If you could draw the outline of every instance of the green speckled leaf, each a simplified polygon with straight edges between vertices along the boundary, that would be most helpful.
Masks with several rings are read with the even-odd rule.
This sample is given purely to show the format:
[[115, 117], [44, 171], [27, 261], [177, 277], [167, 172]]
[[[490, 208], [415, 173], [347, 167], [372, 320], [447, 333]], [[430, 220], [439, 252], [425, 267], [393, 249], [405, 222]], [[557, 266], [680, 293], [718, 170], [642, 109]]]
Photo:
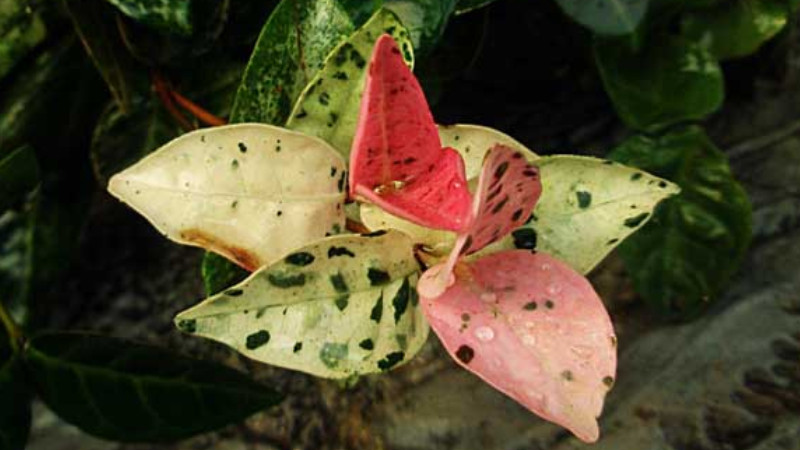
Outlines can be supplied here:
[[[439, 125], [438, 130], [443, 147], [450, 147], [456, 149], [461, 155], [464, 161], [466, 177], [470, 182], [470, 188], [474, 190], [485, 156], [489, 149], [499, 144], [521, 151], [532, 162], [536, 161], [538, 156], [513, 138], [497, 130], [483, 126], [463, 124], [455, 125]], [[366, 203], [361, 205], [361, 220], [370, 230], [385, 229], [398, 229], [409, 235], [415, 243], [424, 244], [433, 254], [444, 255], [448, 253], [455, 240], [455, 233], [442, 230], [437, 230], [421, 226], [393, 215], [378, 207]]]
[[415, 288], [419, 267], [414, 257], [412, 242], [405, 234], [396, 231], [332, 237], [295, 250], [280, 261], [259, 270], [244, 281], [178, 315], [174, 322], [183, 331], [219, 341], [255, 360], [328, 378], [344, 378], [352, 375], [384, 371], [407, 361], [420, 349], [428, 334], [428, 326], [420, 309]]
[[292, 107], [301, 92], [322, 66], [325, 59], [332, 49], [353, 32], [358, 24], [353, 21], [362, 16], [362, 10], [373, 7], [366, 1], [347, 7], [337, 0], [283, 0], [273, 11], [261, 32], [237, 93], [231, 115], [231, 122], [260, 122], [281, 125], [288, 119]]
[[712, 53], [719, 59], [728, 59], [746, 56], [756, 51], [760, 46], [778, 33], [787, 24], [789, 12], [785, 0], [767, 0], [741, 1], [725, 2], [715, 7], [690, 12], [685, 16], [682, 24], [684, 33], [690, 37], [710, 45]]
[[248, 376], [222, 365], [189, 358], [164, 349], [104, 336], [76, 333], [44, 333], [31, 339], [25, 349], [24, 356], [30, 379], [44, 403], [64, 420], [91, 434], [110, 440], [132, 442], [172, 441], [241, 421], [250, 415], [280, 402], [281, 396], [269, 388], [252, 381]]
[[636, 129], [652, 131], [680, 122], [703, 119], [721, 106], [724, 96], [723, 74], [717, 61], [704, 45], [681, 38], [663, 35], [654, 37], [647, 46], [635, 54], [627, 44], [618, 40], [597, 40], [594, 49], [596, 61], [606, 89], [621, 119], [629, 126]]
[[34, 12], [25, 0], [0, 0], [0, 78], [6, 75], [28, 52], [45, 39], [47, 32], [44, 22], [38, 13]]
[[118, 8], [122, 13], [143, 24], [165, 32], [186, 35], [191, 34], [193, 28], [191, 15], [192, 1], [188, 0], [106, 0]]
[[665, 203], [657, 211], [653, 219], [619, 249], [632, 278], [636, 289], [649, 304], [667, 317], [689, 317], [704, 309], [721, 290], [738, 268], [751, 239], [752, 218], [750, 204], [746, 193], [732, 175], [726, 156], [718, 150], [699, 126], [677, 130], [658, 138], [634, 136], [615, 149], [610, 156], [614, 159], [643, 169], [672, 180], [682, 188], [681, 194]]
[[287, 123], [287, 128], [318, 137], [328, 142], [348, 160], [358, 118], [368, 61], [377, 38], [383, 34], [390, 34], [395, 40], [403, 51], [403, 55], [409, 67], [413, 67], [413, 48], [406, 31], [393, 13], [385, 9], [381, 9], [367, 22], [352, 35], [333, 50], [326, 60], [323, 67], [305, 88], [296, 103]]
[[109, 191], [139, 212], [170, 239], [183, 244], [199, 246], [216, 252], [250, 270], [269, 264], [289, 251], [328, 234], [335, 234], [344, 227], [345, 164], [340, 155], [323, 141], [284, 129], [262, 124], [238, 124], [200, 130], [186, 134], [172, 141], [134, 165], [112, 177], [109, 183]]
[[542, 157], [538, 160], [543, 186], [543, 192], [531, 218], [525, 227], [516, 230], [493, 248], [491, 253], [500, 249], [529, 248], [549, 254], [565, 262], [578, 272], [587, 273], [599, 263], [615, 247], [647, 222], [657, 204], [666, 198], [677, 193], [679, 189], [674, 184], [631, 167], [595, 158], [563, 155]]
[[574, 20], [590, 29], [596, 33], [604, 35], [622, 35], [634, 32], [644, 17], [650, 0], [555, 0], [563, 11]]

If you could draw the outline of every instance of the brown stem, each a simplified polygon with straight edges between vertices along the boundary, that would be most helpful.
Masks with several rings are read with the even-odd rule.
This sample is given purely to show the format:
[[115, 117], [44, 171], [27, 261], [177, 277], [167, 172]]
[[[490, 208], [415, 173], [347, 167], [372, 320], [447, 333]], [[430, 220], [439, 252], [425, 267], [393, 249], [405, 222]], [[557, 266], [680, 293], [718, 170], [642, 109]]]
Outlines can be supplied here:
[[347, 218], [346, 221], [345, 228], [349, 231], [362, 234], [363, 233], [368, 233], [371, 231], [361, 223], [357, 221]]
[[191, 124], [176, 106], [170, 93], [170, 90], [162, 76], [155, 71], [152, 76], [153, 85], [158, 96], [164, 106], [170, 114], [180, 125], [185, 131], [193, 131], [196, 127]]
[[218, 126], [227, 124], [227, 120], [214, 115], [180, 94], [179, 92], [171, 88], [169, 92], [170, 92], [176, 103], [185, 109], [197, 118], [202, 123], [209, 126]]

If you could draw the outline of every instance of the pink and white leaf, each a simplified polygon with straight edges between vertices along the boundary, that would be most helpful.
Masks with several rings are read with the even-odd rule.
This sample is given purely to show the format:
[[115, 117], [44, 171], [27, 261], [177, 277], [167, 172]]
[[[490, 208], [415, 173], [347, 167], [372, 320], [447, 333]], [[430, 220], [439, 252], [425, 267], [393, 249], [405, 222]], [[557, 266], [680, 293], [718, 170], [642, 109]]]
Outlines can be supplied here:
[[525, 159], [521, 153], [503, 145], [496, 145], [486, 154], [473, 202], [470, 222], [465, 229], [460, 232], [447, 262], [436, 271], [437, 275], [422, 280], [419, 286], [420, 292], [430, 297], [436, 297], [444, 291], [451, 276], [452, 271], [459, 258], [478, 251], [488, 245], [501, 239], [513, 230], [521, 226], [527, 221], [541, 194], [542, 188], [538, 169]]
[[[611, 321], [602, 302], [587, 280], [566, 265], [548, 255], [521, 250], [510, 250], [489, 255], [471, 264], [461, 264], [456, 268], [456, 280], [439, 298], [421, 297], [422, 306], [430, 324], [452, 357], [462, 366], [541, 417], [567, 428], [583, 441], [592, 442], [599, 438], [597, 418], [601, 413], [605, 396], [614, 381], [616, 369], [616, 340]], [[422, 278], [432, 276], [429, 270]]]
[[455, 150], [441, 147], [437, 129], [420, 85], [405, 63], [395, 42], [389, 35], [383, 35], [378, 39], [373, 52], [361, 105], [356, 134], [351, 152], [350, 194], [369, 201], [398, 216], [430, 228], [458, 230], [465, 226], [469, 218], [470, 198], [462, 159]]

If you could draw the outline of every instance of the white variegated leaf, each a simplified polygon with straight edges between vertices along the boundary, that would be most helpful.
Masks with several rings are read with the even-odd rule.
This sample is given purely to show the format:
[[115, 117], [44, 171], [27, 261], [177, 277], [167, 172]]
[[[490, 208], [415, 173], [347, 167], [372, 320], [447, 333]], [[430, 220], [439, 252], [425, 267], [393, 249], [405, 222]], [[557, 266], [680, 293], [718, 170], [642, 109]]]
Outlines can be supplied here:
[[271, 262], [295, 248], [343, 229], [345, 219], [342, 207], [345, 196], [345, 163], [339, 154], [322, 140], [277, 127], [261, 124], [237, 124], [195, 131], [184, 135], [170, 142], [127, 169], [112, 177], [108, 188], [110, 192], [148, 219], [158, 230], [176, 242], [202, 247], [220, 254], [248, 269], [253, 270]]
[[653, 210], [659, 202], [680, 191], [675, 184], [632, 167], [596, 158], [566, 155], [545, 156], [537, 160], [543, 182], [543, 193], [528, 223], [500, 242], [484, 250], [481, 254], [516, 248], [528, 248], [549, 254], [565, 262], [578, 272], [587, 273], [592, 269], [620, 243], [650, 219]]
[[352, 375], [385, 371], [410, 359], [425, 342], [429, 329], [418, 303], [416, 289], [419, 267], [414, 257], [412, 241], [400, 231], [380, 231], [366, 235], [351, 235], [331, 237], [296, 250], [279, 261], [256, 272], [240, 284], [206, 300], [176, 317], [176, 324], [181, 330], [221, 342], [255, 360], [328, 378], [344, 378]]

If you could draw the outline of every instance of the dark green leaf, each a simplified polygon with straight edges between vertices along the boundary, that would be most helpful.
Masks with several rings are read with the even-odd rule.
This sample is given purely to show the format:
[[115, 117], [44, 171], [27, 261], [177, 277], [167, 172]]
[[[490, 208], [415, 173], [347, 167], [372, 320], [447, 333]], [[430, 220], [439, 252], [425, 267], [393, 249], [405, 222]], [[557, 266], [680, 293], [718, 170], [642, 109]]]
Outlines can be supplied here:
[[[34, 202], [26, 206], [24, 219], [14, 221], [18, 227], [12, 234], [26, 234], [20, 256], [3, 255], [0, 270], [7, 269], [6, 257], [17, 258], [25, 264], [22, 279], [15, 278], [16, 268], [10, 277], [0, 276], [4, 290], [0, 295], [14, 305], [15, 311], [24, 311], [23, 306], [33, 300], [40, 306], [29, 310], [33, 313], [44, 316], [50, 310], [44, 306], [57, 291], [59, 280], [69, 266], [70, 256], [79, 243], [79, 237], [95, 185], [92, 177], [88, 154], [92, 127], [107, 97], [106, 89], [75, 39], [66, 37], [63, 42], [27, 62], [16, 74], [13, 81], [0, 92], [0, 153], [26, 142], [35, 150], [40, 169], [41, 185]], [[20, 284], [10, 292], [5, 292], [6, 281], [16, 279]], [[26, 317], [16, 316], [28, 325]]]
[[21, 450], [25, 448], [31, 423], [30, 402], [30, 394], [25, 381], [25, 374], [21, 366], [19, 357], [14, 354], [0, 360], [0, 409], [0, 450]]
[[294, 104], [300, 93], [320, 68], [329, 52], [340, 42], [352, 33], [359, 24], [354, 18], [365, 21], [363, 11], [365, 2], [347, 2], [358, 6], [356, 10], [348, 11], [338, 0], [283, 0], [275, 9], [264, 26], [238, 89], [231, 115], [231, 122], [258, 122], [281, 125], [287, 120]]
[[416, 54], [423, 56], [432, 51], [443, 34], [448, 22], [456, 7], [457, 0], [385, 0], [385, 7], [397, 14], [403, 24], [410, 33]]
[[186, 35], [192, 34], [192, 0], [107, 0], [112, 4], [116, 6], [122, 13], [143, 24], [165, 32]]
[[632, 33], [637, 27], [646, 13], [648, 5], [648, 0], [555, 0], [563, 11], [574, 20], [590, 29], [597, 34], [606, 35], [622, 35]]
[[133, 82], [135, 64], [130, 55], [125, 48], [115, 23], [115, 11], [111, 6], [92, 0], [64, 0], [76, 31], [80, 37], [86, 51], [108, 86], [111, 93], [117, 103], [124, 112], [129, 110], [134, 88]]
[[473, 11], [487, 6], [497, 0], [459, 0], [456, 5], [455, 10], [455, 14], [458, 15]]
[[34, 189], [39, 182], [39, 171], [36, 157], [32, 148], [28, 146], [24, 146], [16, 149], [7, 154], [0, 153], [0, 214], [15, 202], [21, 199], [23, 195]]
[[[193, 31], [190, 35], [171, 33], [154, 33], [152, 29], [132, 20], [118, 16], [116, 23], [128, 51], [137, 59], [144, 62], [149, 66], [156, 66], [161, 67], [168, 66], [186, 69], [185, 64], [199, 56], [206, 54], [216, 47], [228, 21], [228, 12], [231, 0], [191, 0], [193, 15]], [[205, 63], [211, 63], [206, 59]]]
[[786, 4], [785, 0], [758, 0], [752, 1], [738, 0], [723, 3], [715, 7], [690, 12], [685, 17], [682, 25], [684, 33], [691, 38], [710, 45], [712, 53], [719, 59], [728, 59], [746, 56], [756, 51], [762, 44], [776, 35], [788, 22], [789, 9]]
[[91, 148], [94, 171], [101, 184], [105, 186], [112, 175], [126, 168], [170, 140], [178, 136], [181, 131], [156, 97], [152, 95], [149, 99], [135, 98], [129, 114], [124, 114], [116, 103], [108, 104], [94, 131]]
[[632, 128], [650, 131], [683, 121], [702, 119], [720, 107], [724, 97], [724, 86], [722, 73], [716, 60], [702, 45], [679, 38], [664, 35], [651, 37], [649, 45], [637, 52], [632, 51], [626, 44], [617, 40], [598, 39], [595, 44], [595, 56], [606, 90], [622, 120]]
[[0, 78], [6, 75], [26, 54], [46, 37], [46, 27], [40, 16], [30, 8], [26, 1], [18, 0], [0, 0]]
[[47, 333], [31, 339], [25, 351], [25, 358], [32, 380], [44, 402], [65, 420], [92, 434], [109, 439], [125, 441], [156, 441], [175, 440], [237, 422], [258, 411], [278, 403], [281, 397], [268, 388], [252, 381], [243, 374], [223, 366], [188, 358], [169, 351], [113, 338], [75, 333]]
[[652, 220], [625, 242], [620, 248], [637, 290], [650, 305], [669, 317], [688, 317], [703, 309], [722, 289], [737, 269], [751, 238], [751, 208], [746, 194], [731, 173], [726, 156], [718, 150], [699, 127], [691, 127], [656, 138], [633, 136], [611, 153], [612, 158], [671, 180], [681, 186], [681, 193], [660, 206]]
[[211, 296], [244, 280], [250, 273], [221, 256], [211, 252], [206, 252], [202, 265], [202, 274], [207, 295]]

